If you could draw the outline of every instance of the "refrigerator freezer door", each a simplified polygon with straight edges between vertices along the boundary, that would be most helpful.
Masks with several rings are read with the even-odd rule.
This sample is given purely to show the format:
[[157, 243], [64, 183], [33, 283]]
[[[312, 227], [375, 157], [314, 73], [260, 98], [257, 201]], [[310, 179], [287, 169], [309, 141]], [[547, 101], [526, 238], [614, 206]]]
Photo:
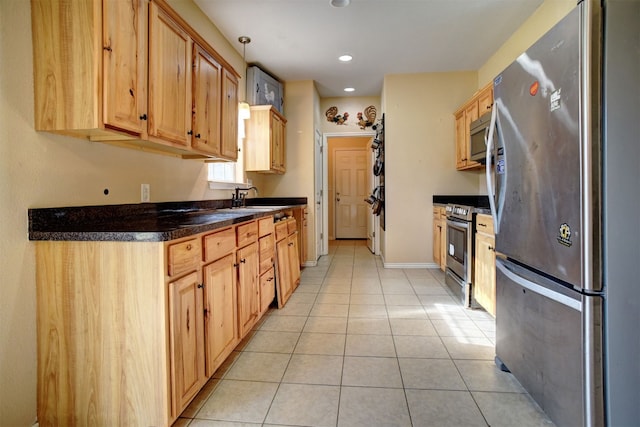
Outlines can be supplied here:
[[582, 296], [541, 277], [532, 277], [528, 271], [504, 260], [496, 259], [496, 289], [497, 297], [496, 320], [496, 354], [551, 419], [559, 426], [586, 426], [584, 416], [585, 409], [583, 391], [586, 385], [583, 379]]
[[497, 112], [497, 149], [495, 170], [498, 213], [498, 232], [496, 236], [496, 251], [578, 288], [582, 288], [582, 251], [581, 160], [580, 21], [579, 8], [576, 8], [493, 81]]

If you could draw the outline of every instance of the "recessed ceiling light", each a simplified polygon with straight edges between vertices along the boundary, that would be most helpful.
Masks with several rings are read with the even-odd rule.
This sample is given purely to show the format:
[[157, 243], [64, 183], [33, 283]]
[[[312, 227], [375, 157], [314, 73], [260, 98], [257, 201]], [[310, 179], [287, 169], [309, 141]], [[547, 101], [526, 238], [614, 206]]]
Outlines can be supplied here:
[[342, 62], [348, 62], [352, 60], [354, 58], [350, 55], [346, 54], [345, 55], [341, 55], [338, 59]]
[[351, 92], [355, 91], [355, 88], [351, 87], [344, 88], [344, 91], [347, 92]]
[[345, 7], [349, 5], [350, 4], [350, 0], [330, 0], [330, 2], [331, 6], [336, 7]]

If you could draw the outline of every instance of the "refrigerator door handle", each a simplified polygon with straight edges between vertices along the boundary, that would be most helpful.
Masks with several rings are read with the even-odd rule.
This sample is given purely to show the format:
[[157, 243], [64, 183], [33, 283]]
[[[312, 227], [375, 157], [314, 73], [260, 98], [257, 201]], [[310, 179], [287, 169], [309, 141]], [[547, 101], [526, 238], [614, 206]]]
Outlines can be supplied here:
[[494, 233], [499, 234], [499, 225], [495, 203], [495, 189], [492, 184], [491, 175], [493, 142], [497, 116], [498, 104], [499, 100], [495, 99], [492, 111], [488, 135], [485, 134], [486, 157], [485, 168], [489, 203], [494, 225]]
[[504, 275], [515, 283], [524, 288], [578, 311], [582, 313], [582, 303], [580, 300], [576, 300], [567, 296], [551, 290], [545, 287], [535, 283], [521, 276], [514, 272], [505, 265], [500, 258], [496, 258], [496, 269], [500, 270]]

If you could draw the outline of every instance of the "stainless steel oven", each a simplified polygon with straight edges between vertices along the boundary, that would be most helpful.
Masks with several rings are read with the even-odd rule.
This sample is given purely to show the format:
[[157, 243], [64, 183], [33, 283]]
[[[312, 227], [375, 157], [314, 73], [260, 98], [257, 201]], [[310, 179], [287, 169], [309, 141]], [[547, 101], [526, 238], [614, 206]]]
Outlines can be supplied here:
[[470, 307], [474, 305], [472, 295], [473, 265], [473, 261], [475, 214], [472, 207], [468, 206], [449, 204], [446, 208], [447, 224], [446, 228], [447, 250], [446, 259], [445, 282], [455, 295], [457, 295], [464, 307]]

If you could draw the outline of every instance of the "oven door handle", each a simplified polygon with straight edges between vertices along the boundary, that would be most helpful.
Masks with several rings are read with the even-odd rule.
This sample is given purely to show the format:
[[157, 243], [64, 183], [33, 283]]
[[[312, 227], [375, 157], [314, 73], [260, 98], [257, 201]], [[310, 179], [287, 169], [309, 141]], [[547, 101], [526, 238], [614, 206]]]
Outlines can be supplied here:
[[448, 225], [455, 228], [455, 227], [460, 228], [467, 230], [469, 230], [470, 223], [466, 221], [459, 221], [454, 219], [448, 218], [447, 219], [447, 225]]

